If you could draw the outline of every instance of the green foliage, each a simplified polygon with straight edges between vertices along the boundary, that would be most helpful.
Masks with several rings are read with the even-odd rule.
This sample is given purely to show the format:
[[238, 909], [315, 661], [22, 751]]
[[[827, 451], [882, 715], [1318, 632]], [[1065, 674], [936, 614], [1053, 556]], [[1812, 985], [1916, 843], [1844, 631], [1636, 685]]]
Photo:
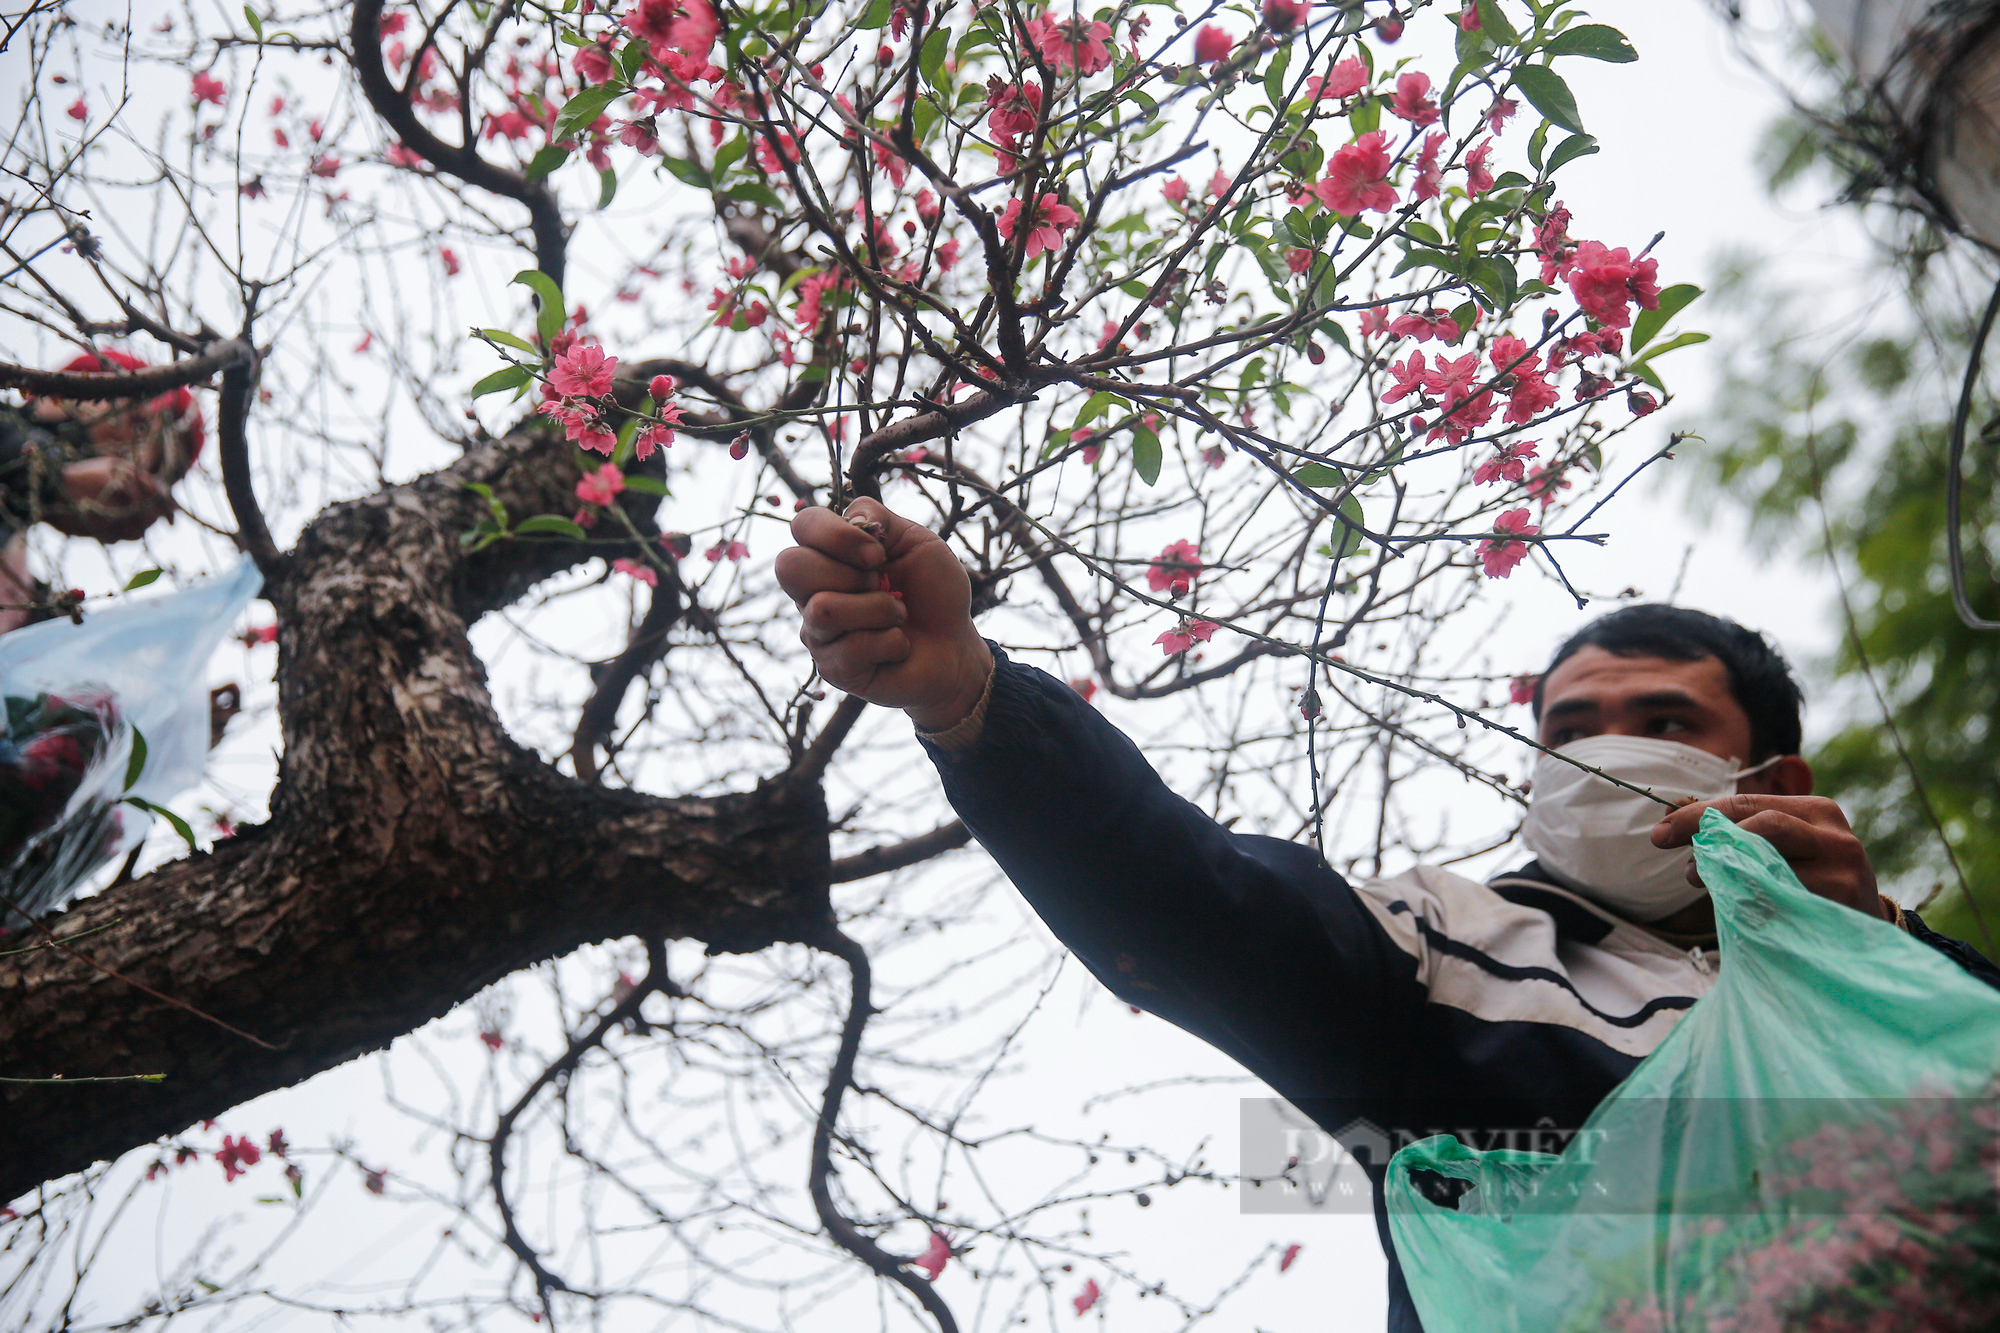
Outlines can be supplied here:
[[[1824, 719], [1830, 705], [1844, 709], [1844, 724], [1811, 755], [1821, 793], [1840, 801], [1865, 842], [1884, 882], [1918, 899], [1939, 891], [1925, 915], [1930, 924], [1994, 953], [1978, 918], [2000, 939], [2000, 693], [2000, 635], [1967, 630], [1954, 612], [1946, 583], [1944, 512], [1947, 412], [1964, 359], [1971, 318], [1918, 286], [1908, 291], [1904, 328], [1824, 352], [1771, 331], [1805, 325], [1805, 305], [1730, 274], [1717, 300], [1741, 328], [1705, 447], [1689, 455], [1702, 475], [1696, 491], [1705, 507], [1721, 494], [1745, 506], [1757, 537], [1795, 559], [1824, 561], [1828, 536], [1854, 615], [1854, 630], [1808, 691]], [[2000, 466], [2000, 435], [1991, 430], [1968, 445], [1965, 494], [1970, 601], [1985, 616], [2000, 614], [2000, 588], [1993, 576], [2000, 544], [1995, 472]], [[1977, 901], [1966, 901], [1932, 821], [1935, 813]], [[1940, 351], [1917, 331], [1927, 324], [1949, 335]], [[1869, 672], [1887, 702], [1893, 731], [1875, 703]], [[1975, 425], [1994, 418], [1990, 400], [1974, 416]]]

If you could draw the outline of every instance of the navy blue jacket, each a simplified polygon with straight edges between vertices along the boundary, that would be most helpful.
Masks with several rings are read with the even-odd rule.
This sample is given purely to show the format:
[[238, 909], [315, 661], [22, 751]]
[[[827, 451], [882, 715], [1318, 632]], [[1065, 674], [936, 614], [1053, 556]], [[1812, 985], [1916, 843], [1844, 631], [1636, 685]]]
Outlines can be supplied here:
[[[1163, 1018], [1225, 1051], [1333, 1134], [1361, 1118], [1378, 1125], [1579, 1126], [1714, 981], [1714, 958], [1674, 947], [1542, 878], [1533, 866], [1485, 885], [1432, 867], [1352, 886], [1301, 843], [1228, 831], [1168, 789], [1134, 744], [1066, 685], [1038, 670], [1007, 661], [1000, 652], [982, 736], [963, 752], [931, 752], [954, 808], [1051, 929], [1117, 997]], [[1388, 1233], [1380, 1186], [1385, 1163], [1360, 1157], [1376, 1187], [1376, 1220], [1389, 1261], [1390, 1333], [1422, 1333]], [[1965, 944], [1936, 935], [1911, 916], [1910, 931], [1998, 987], [2000, 971]]]

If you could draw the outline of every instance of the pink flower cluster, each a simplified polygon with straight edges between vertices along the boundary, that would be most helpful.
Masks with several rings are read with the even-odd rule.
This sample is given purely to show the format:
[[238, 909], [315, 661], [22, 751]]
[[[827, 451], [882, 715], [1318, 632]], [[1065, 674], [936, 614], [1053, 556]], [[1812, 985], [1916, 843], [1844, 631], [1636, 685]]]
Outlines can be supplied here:
[[1208, 642], [1218, 626], [1213, 622], [1197, 618], [1183, 618], [1176, 627], [1160, 635], [1154, 642], [1162, 647], [1165, 654], [1171, 656], [1187, 652], [1198, 642]]
[[[553, 363], [541, 386], [542, 401], [536, 410], [564, 424], [566, 437], [581, 447], [609, 457], [617, 450], [617, 433], [609, 421], [616, 404], [610, 399], [618, 359], [608, 356], [597, 344], [583, 343], [564, 333], [555, 339]], [[656, 419], [643, 424], [634, 436], [634, 457], [644, 461], [659, 447], [671, 446], [675, 437], [674, 426], [681, 423], [681, 409], [668, 401], [677, 387], [669, 376], [657, 376], [648, 384]]]
[[1147, 575], [1149, 589], [1155, 593], [1166, 591], [1171, 599], [1184, 596], [1191, 590], [1192, 582], [1205, 568], [1199, 558], [1199, 548], [1193, 541], [1184, 539], [1169, 544], [1150, 564]]
[[1387, 212], [1398, 203], [1397, 189], [1385, 180], [1393, 164], [1384, 131], [1372, 131], [1362, 135], [1353, 143], [1336, 150], [1329, 161], [1327, 175], [1314, 188], [1314, 194], [1323, 205], [1337, 213], [1356, 215], [1365, 210]]
[[[1501, 538], [1483, 540], [1478, 544], [1477, 553], [1487, 578], [1509, 578], [1515, 567], [1528, 555], [1528, 543]], [[1539, 527], [1529, 521], [1530, 511], [1524, 507], [1503, 512], [1495, 521], [1495, 533], [1534, 536], [1540, 532]]]
[[232, 1137], [225, 1134], [220, 1151], [215, 1154], [217, 1162], [224, 1168], [226, 1181], [231, 1182], [260, 1161], [262, 1154], [258, 1146], [246, 1137]]
[[1108, 68], [1112, 62], [1108, 42], [1112, 35], [1110, 25], [1102, 21], [1077, 17], [1057, 18], [1052, 11], [1026, 21], [1027, 35], [1044, 61], [1053, 69], [1075, 68], [1079, 75], [1090, 75]]
[[1566, 232], [1572, 215], [1558, 202], [1537, 226], [1533, 247], [1542, 259], [1542, 280], [1553, 285], [1559, 277], [1566, 281], [1580, 309], [1606, 331], [1627, 328], [1632, 318], [1630, 305], [1649, 311], [1658, 306], [1657, 261], [1649, 257], [1633, 257], [1626, 247], [1611, 248], [1595, 241], [1572, 243]]
[[1022, 137], [1034, 134], [1039, 124], [1044, 92], [1040, 85], [1026, 80], [1015, 83], [1004, 82], [996, 75], [988, 80], [986, 102], [989, 108], [988, 125], [998, 151], [1000, 174], [1013, 174]]
[[1368, 70], [1360, 57], [1351, 57], [1332, 65], [1325, 76], [1313, 75], [1305, 82], [1304, 95], [1309, 100], [1348, 97], [1366, 87], [1369, 81]]
[[1504, 481], [1522, 482], [1525, 478], [1526, 460], [1536, 457], [1537, 447], [1534, 441], [1522, 441], [1502, 445], [1495, 455], [1478, 466], [1474, 474], [1474, 485], [1486, 485]]
[[[1524, 340], [1508, 335], [1493, 337], [1487, 351], [1494, 374], [1490, 387], [1475, 388], [1482, 377], [1477, 351], [1453, 359], [1439, 352], [1434, 365], [1427, 364], [1424, 352], [1416, 351], [1388, 368], [1393, 382], [1380, 398], [1390, 405], [1414, 394], [1437, 399], [1442, 414], [1429, 426], [1428, 439], [1460, 444], [1491, 420], [1499, 405], [1496, 393], [1506, 395], [1505, 422], [1521, 425], [1557, 404], [1559, 391], [1546, 380], [1539, 355], [1529, 351]], [[1413, 336], [1443, 336], [1441, 325], [1449, 324], [1454, 338], [1458, 332], [1454, 321], [1426, 316], [1405, 316], [1389, 326], [1389, 333]], [[1422, 429], [1421, 419], [1412, 419], [1412, 430]]]
[[1024, 224], [1023, 201], [1017, 197], [1011, 200], [998, 225], [999, 236], [1012, 241], [1017, 230], [1025, 225], [1028, 229], [1023, 256], [1030, 261], [1043, 252], [1055, 252], [1062, 246], [1062, 232], [1073, 229], [1079, 221], [1079, 215], [1074, 209], [1059, 202], [1055, 194], [1043, 194]]

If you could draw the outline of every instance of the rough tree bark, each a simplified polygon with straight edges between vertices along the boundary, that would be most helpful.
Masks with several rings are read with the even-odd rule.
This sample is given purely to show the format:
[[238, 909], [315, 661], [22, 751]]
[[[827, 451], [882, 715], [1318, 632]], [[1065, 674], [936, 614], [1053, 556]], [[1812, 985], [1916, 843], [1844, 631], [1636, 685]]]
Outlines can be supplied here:
[[572, 542], [502, 542], [467, 557], [457, 540], [485, 511], [465, 482], [484, 482], [517, 515], [570, 509], [577, 473], [571, 449], [531, 428], [476, 447], [450, 469], [323, 512], [302, 535], [272, 596], [280, 629], [279, 695], [285, 746], [269, 823], [84, 902], [45, 923], [94, 961], [256, 1036], [268, 1049], [53, 947], [0, 958], [0, 1075], [34, 1078], [164, 1073], [160, 1084], [1, 1085], [0, 1201], [387, 1044], [511, 972], [593, 941], [632, 936], [697, 939], [738, 952], [808, 935], [828, 920], [829, 844], [824, 799], [812, 775], [779, 775], [749, 793], [672, 800], [587, 785], [559, 773], [505, 734], [466, 634], [471, 623], [589, 553]]

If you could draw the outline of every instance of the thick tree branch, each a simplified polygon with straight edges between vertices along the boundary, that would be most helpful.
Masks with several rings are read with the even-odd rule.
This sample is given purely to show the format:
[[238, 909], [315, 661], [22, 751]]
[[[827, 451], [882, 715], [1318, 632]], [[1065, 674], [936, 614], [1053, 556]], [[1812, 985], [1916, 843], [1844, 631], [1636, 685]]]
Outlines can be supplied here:
[[623, 649], [615, 657], [592, 668], [593, 692], [580, 710], [569, 754], [577, 777], [593, 784], [600, 779], [594, 751], [606, 743], [616, 722], [617, 713], [632, 683], [664, 656], [669, 645], [668, 632], [680, 620], [688, 602], [677, 573], [666, 572], [662, 583], [653, 590], [648, 608]]
[[845, 883], [913, 865], [967, 844], [971, 839], [970, 831], [962, 820], [954, 820], [933, 830], [896, 844], [877, 847], [833, 861], [830, 868], [830, 878], [832, 883]]
[[629, 384], [643, 392], [643, 386], [656, 375], [671, 375], [679, 384], [697, 387], [721, 406], [729, 423], [747, 431], [760, 454], [793, 496], [810, 504], [815, 502], [816, 488], [801, 477], [781, 449], [769, 415], [753, 410], [734, 389], [702, 365], [671, 358], [654, 358], [630, 364], [620, 376], [620, 387]]
[[848, 471], [849, 487], [855, 495], [880, 500], [880, 474], [890, 453], [949, 435], [1018, 403], [1021, 396], [1001, 391], [980, 390], [961, 403], [937, 404], [933, 409], [886, 424], [857, 443]]
[[890, 1254], [840, 1211], [831, 1194], [831, 1149], [845, 1092], [851, 1087], [862, 1033], [871, 1014], [871, 966], [865, 950], [829, 921], [809, 943], [842, 959], [849, 968], [852, 986], [849, 1011], [843, 1026], [840, 1044], [818, 1116], [812, 1143], [809, 1185], [816, 1212], [832, 1239], [879, 1274], [905, 1288], [932, 1317], [941, 1333], [958, 1333], [954, 1316], [932, 1283], [909, 1270], [909, 1261]]
[[564, 280], [567, 228], [553, 193], [542, 183], [482, 158], [469, 142], [458, 147], [444, 142], [422, 124], [408, 95], [394, 85], [383, 62], [380, 23], [384, 0], [355, 0], [350, 28], [350, 58], [367, 102], [407, 146], [435, 165], [470, 184], [524, 204], [529, 212], [538, 268], [561, 286]]
[[42, 396], [87, 401], [153, 397], [170, 390], [206, 382], [217, 373], [254, 358], [254, 351], [244, 339], [234, 339], [213, 345], [201, 354], [137, 371], [91, 372], [53, 371], [0, 363], [0, 389], [16, 389]]
[[0, 1198], [6, 1198], [385, 1045], [519, 968], [610, 938], [698, 938], [723, 951], [805, 938], [827, 919], [827, 817], [817, 785], [781, 779], [735, 795], [671, 799], [589, 786], [562, 775], [504, 733], [467, 635], [471, 621], [556, 571], [596, 556], [595, 547], [559, 541], [506, 541], [467, 558], [457, 539], [486, 509], [464, 483], [482, 481], [516, 513], [559, 512], [573, 504], [576, 464], [557, 436], [538, 428], [475, 448], [447, 470], [322, 512], [290, 552], [291, 576], [271, 593], [280, 628], [278, 681], [284, 745], [270, 821], [215, 848], [78, 903], [48, 924], [66, 938], [90, 932], [91, 955], [133, 979], [277, 1044], [268, 1052], [52, 949], [0, 958], [0, 1076], [73, 1078], [161, 1070], [162, 1084], [93, 1084], [87, 1116], [62, 1085], [0, 1085]]
[[532, 1275], [546, 1313], [550, 1294], [577, 1290], [547, 1268], [534, 1248], [520, 1230], [506, 1187], [506, 1149], [518, 1120], [545, 1088], [573, 1071], [588, 1052], [601, 1046], [615, 1027], [638, 1016], [644, 1001], [659, 992], [677, 993], [666, 971], [664, 950], [657, 941], [648, 941], [650, 967], [647, 976], [640, 981], [584, 1034], [571, 1041], [563, 1056], [548, 1065], [499, 1118], [488, 1144], [490, 1183], [503, 1224], [503, 1241]]
[[247, 420], [254, 397], [257, 364], [254, 356], [231, 362], [225, 371], [218, 401], [217, 449], [225, 492], [238, 525], [237, 544], [253, 560], [266, 579], [265, 595], [269, 596], [286, 575], [286, 561], [276, 547], [256, 497], [248, 450]]

